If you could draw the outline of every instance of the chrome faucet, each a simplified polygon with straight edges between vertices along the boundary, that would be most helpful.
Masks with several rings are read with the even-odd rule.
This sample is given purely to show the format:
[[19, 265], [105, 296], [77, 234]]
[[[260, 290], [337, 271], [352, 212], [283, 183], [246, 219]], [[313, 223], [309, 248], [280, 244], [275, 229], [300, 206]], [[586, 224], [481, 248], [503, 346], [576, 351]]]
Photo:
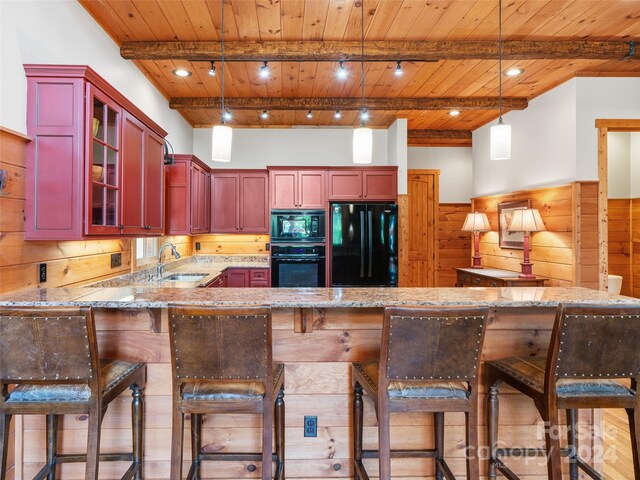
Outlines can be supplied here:
[[174, 245], [171, 243], [166, 243], [160, 247], [158, 257], [157, 274], [157, 278], [160, 278], [162, 276], [165, 265], [162, 262], [163, 257], [162, 256], [163, 251], [166, 247], [170, 247], [172, 253], [176, 260], [182, 257], [181, 256]]

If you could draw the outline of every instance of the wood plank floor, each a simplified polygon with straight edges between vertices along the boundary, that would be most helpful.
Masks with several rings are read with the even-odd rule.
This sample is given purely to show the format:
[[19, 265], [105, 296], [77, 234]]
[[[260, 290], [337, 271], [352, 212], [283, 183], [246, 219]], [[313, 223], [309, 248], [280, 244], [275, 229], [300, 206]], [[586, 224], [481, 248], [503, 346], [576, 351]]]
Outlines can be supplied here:
[[604, 427], [605, 437], [604, 441], [605, 453], [605, 458], [604, 475], [607, 480], [630, 480], [634, 478], [628, 419], [626, 412], [622, 409], [606, 409], [604, 412]]

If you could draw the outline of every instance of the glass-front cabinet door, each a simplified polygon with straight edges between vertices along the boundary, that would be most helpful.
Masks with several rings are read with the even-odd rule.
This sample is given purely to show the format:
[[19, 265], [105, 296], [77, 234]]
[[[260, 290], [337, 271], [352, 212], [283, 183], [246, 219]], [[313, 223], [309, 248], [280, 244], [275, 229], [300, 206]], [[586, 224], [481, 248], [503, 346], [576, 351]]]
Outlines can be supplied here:
[[120, 136], [122, 112], [120, 107], [99, 90], [91, 85], [87, 86], [87, 116], [88, 170], [87, 175], [90, 180], [87, 184], [85, 230], [87, 234], [110, 235], [121, 233], [120, 204], [121, 198], [120, 173], [121, 159], [121, 140]]

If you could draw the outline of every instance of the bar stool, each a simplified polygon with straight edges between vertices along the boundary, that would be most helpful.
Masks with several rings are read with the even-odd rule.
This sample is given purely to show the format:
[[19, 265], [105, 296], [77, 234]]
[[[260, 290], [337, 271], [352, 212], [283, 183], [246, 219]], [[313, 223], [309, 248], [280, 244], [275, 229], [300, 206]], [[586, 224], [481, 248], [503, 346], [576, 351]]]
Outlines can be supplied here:
[[[47, 463], [34, 478], [54, 480], [58, 463], [86, 462], [86, 479], [98, 479], [99, 461], [132, 461], [122, 479], [141, 479], [143, 455], [143, 392], [146, 376], [146, 365], [139, 363], [131, 363], [118, 360], [104, 361], [99, 359], [93, 313], [91, 308], [22, 308], [0, 307], [0, 380], [2, 387], [0, 402], [0, 423], [3, 432], [0, 447], [2, 454], [2, 480], [6, 476], [7, 445], [11, 415], [46, 414]], [[132, 453], [99, 454], [101, 423], [109, 403], [128, 388], [132, 390], [132, 424], [133, 444]], [[57, 449], [58, 416], [64, 414], [88, 414], [88, 437], [86, 454], [58, 454]], [[16, 385], [10, 392], [9, 385]]]
[[[488, 410], [488, 426], [491, 451], [489, 466], [489, 477], [494, 480], [498, 471], [510, 480], [519, 478], [499, 458], [514, 453], [513, 449], [497, 447], [499, 415], [498, 393], [500, 385], [504, 382], [532, 398], [545, 424], [546, 449], [517, 449], [517, 454], [536, 455], [547, 455], [548, 477], [553, 480], [560, 480], [562, 476], [561, 454], [559, 434], [559, 410], [566, 409], [568, 429], [568, 448], [561, 452], [569, 457], [569, 473], [572, 480], [578, 479], [578, 467], [591, 478], [602, 479], [600, 475], [577, 455], [576, 413], [579, 408], [625, 408], [629, 417], [635, 478], [640, 480], [640, 394], [637, 389], [640, 376], [640, 306], [613, 306], [568, 304], [559, 305], [547, 357], [514, 357], [485, 362], [489, 387]], [[631, 379], [630, 387], [615, 379]]]
[[[409, 457], [434, 458], [436, 479], [455, 479], [444, 457], [444, 412], [466, 412], [467, 479], [479, 479], [477, 419], [478, 372], [486, 322], [487, 308], [385, 308], [380, 357], [379, 362], [352, 363], [352, 380], [354, 392], [354, 479], [369, 480], [362, 458], [379, 458], [380, 480], [391, 479], [390, 459]], [[435, 449], [415, 450], [390, 450], [390, 412], [434, 412]], [[362, 450], [363, 422], [363, 389], [372, 397], [378, 420], [379, 450]]]
[[[169, 326], [173, 380], [173, 414], [171, 468], [171, 480], [181, 479], [183, 446], [184, 414], [191, 414], [192, 463], [187, 478], [200, 478], [201, 460], [257, 460], [262, 462], [262, 480], [271, 479], [272, 461], [276, 461], [275, 479], [284, 479], [284, 444], [284, 365], [272, 363], [271, 309], [264, 307], [197, 307], [173, 305], [169, 307]], [[201, 442], [202, 414], [209, 413], [262, 413], [262, 453], [203, 453]], [[272, 454], [272, 429], [275, 423], [276, 453]]]

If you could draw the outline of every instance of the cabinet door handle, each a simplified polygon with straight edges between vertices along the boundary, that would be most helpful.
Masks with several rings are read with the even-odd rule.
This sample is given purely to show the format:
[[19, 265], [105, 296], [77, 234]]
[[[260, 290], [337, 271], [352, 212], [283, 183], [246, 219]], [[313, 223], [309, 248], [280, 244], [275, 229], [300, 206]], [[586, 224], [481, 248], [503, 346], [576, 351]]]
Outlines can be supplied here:
[[121, 230], [124, 229], [124, 225], [120, 225], [117, 227]]

